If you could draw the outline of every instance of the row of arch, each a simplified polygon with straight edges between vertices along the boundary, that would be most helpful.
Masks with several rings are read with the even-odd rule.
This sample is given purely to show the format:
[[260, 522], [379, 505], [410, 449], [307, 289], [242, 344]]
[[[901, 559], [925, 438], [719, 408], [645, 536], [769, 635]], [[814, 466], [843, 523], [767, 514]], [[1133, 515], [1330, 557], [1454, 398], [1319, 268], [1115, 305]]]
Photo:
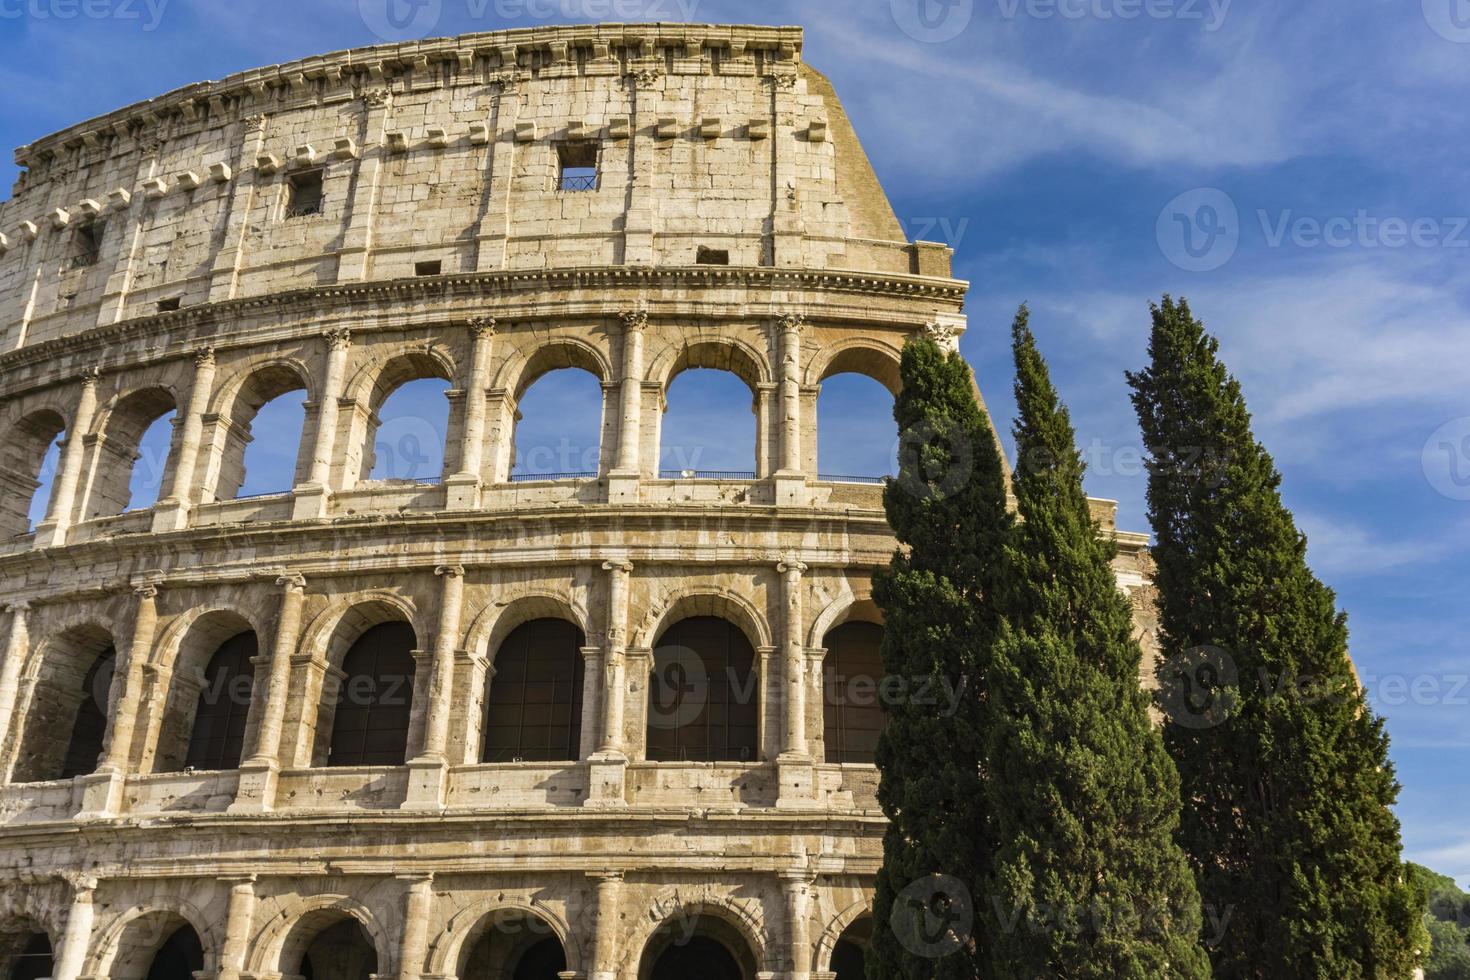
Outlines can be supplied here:
[[[58, 501], [53, 484], [78, 409], [53, 397], [12, 413], [0, 442], [4, 477], [15, 489], [0, 496], [0, 539], [24, 534], [43, 520], [70, 524], [147, 507], [183, 485], [193, 503], [288, 492], [310, 478], [316, 429], [321, 423], [321, 381], [303, 358], [290, 356], [256, 361], [206, 392], [201, 454], [188, 473], [178, 472], [184, 415], [196, 393], [181, 398], [182, 383], [156, 383], [121, 391], [101, 405], [84, 433], [89, 455], [73, 499]], [[375, 480], [439, 483], [460, 463], [453, 437], [464, 426], [451, 413], [459, 367], [445, 350], [432, 344], [366, 360], [343, 385], [344, 438], [337, 441], [334, 479], [340, 490]], [[606, 473], [611, 465], [610, 439], [617, 427], [613, 368], [601, 350], [581, 340], [563, 338], [512, 358], [498, 376], [513, 379], [503, 390], [508, 394], [508, 451], [490, 480]], [[763, 475], [757, 405], [773, 383], [767, 360], [738, 340], [720, 338], [669, 347], [645, 375], [666, 397], [662, 407], [684, 405], [683, 419], [665, 430], [656, 456], [659, 473], [722, 471]], [[897, 352], [873, 341], [855, 341], [822, 354], [811, 375], [819, 411], [835, 435], [822, 444], [819, 470], [842, 473], [863, 469], [874, 477], [891, 473], [897, 438], [891, 415], [891, 395], [898, 390]], [[826, 381], [840, 379], [822, 395]]]
[[[753, 640], [739, 625], [715, 615], [692, 615], [673, 621], [657, 635], [649, 671], [645, 750], [648, 761], [758, 762], [761, 689]], [[475, 701], [483, 705], [474, 730], [479, 732], [478, 762], [578, 763], [587, 749], [582, 730], [596, 721], [584, 718], [586, 635], [572, 619], [541, 616], [520, 623], [498, 640]], [[424, 696], [415, 655], [420, 643], [412, 624], [381, 603], [354, 608], [346, 618], [360, 625], [355, 638], [333, 638], [341, 652], [330, 660], [311, 729], [311, 764], [328, 767], [401, 765], [410, 757], [415, 698]], [[238, 615], [216, 612], [195, 621], [189, 643], [192, 662], [174, 666], [162, 716], [145, 727], [154, 741], [147, 768], [154, 772], [233, 770], [246, 758], [261, 685], [256, 675], [260, 646], [256, 632]], [[13, 782], [67, 779], [94, 772], [104, 751], [109, 715], [117, 706], [116, 649], [107, 633], [96, 627], [76, 627], [52, 641], [23, 718]], [[823, 642], [823, 730], [827, 763], [872, 764], [884, 717], [876, 695], [882, 675], [881, 625], [853, 618], [827, 631]]]
[[[584, 976], [588, 965], [578, 938], [562, 919], [543, 906], [500, 901], [489, 910], [474, 905], [457, 915], [430, 955], [435, 975], [464, 980], [551, 980], [571, 974]], [[356, 900], [328, 895], [305, 901], [292, 917], [276, 917], [258, 936], [245, 973], [319, 980], [370, 980], [392, 961], [394, 951], [384, 928], [368, 908]], [[621, 952], [629, 967], [635, 952], [638, 980], [755, 980], [771, 960], [771, 945], [749, 913], [734, 903], [713, 902], [682, 906], [649, 929], [638, 949]], [[218, 972], [217, 931], [207, 926], [198, 910], [140, 909], [123, 916], [97, 936], [90, 975], [108, 980], [190, 980]], [[818, 963], [837, 980], [864, 980], [865, 958], [871, 938], [871, 913], [862, 902], [830, 922], [815, 952]], [[0, 934], [0, 979], [39, 980], [53, 976], [58, 951], [49, 934], [34, 922], [20, 920]]]

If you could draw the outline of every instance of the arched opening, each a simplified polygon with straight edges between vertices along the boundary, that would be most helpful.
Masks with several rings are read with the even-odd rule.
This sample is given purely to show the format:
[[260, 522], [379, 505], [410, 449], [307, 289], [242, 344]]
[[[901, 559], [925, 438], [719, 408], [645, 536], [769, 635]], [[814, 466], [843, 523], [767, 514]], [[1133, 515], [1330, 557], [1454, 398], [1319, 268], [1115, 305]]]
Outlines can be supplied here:
[[835, 976], [835, 980], [866, 980], [865, 964], [866, 956], [871, 944], [872, 928], [872, 918], [865, 915], [855, 921], [845, 929], [834, 946], [829, 969]]
[[823, 662], [823, 689], [825, 758], [828, 763], [850, 763], [873, 764], [885, 717], [880, 699], [880, 683], [884, 675], [881, 653], [883, 627], [869, 622], [848, 621], [826, 633], [824, 644], [828, 652]]
[[203, 946], [197, 933], [191, 925], [184, 925], [177, 929], [167, 938], [154, 957], [144, 980], [195, 980], [195, 975], [204, 969]]
[[79, 626], [65, 630], [46, 643], [33, 667], [35, 679], [22, 721], [20, 745], [11, 775], [15, 783], [66, 779], [95, 771], [103, 747], [115, 661], [112, 637], [99, 626]]
[[40, 980], [51, 977], [53, 972], [53, 948], [47, 933], [37, 930], [23, 929], [19, 931], [0, 934], [0, 975], [9, 980]]
[[719, 617], [700, 616], [683, 619], [667, 629], [655, 645], [648, 689], [647, 758], [652, 761], [754, 761], [757, 757], [759, 680], [754, 670], [754, 652], [747, 636], [733, 624]]
[[45, 518], [59, 461], [61, 444], [64, 439], [65, 421], [59, 414], [49, 410], [42, 410], [27, 416], [11, 426], [5, 437], [3, 453], [0, 457], [0, 539], [26, 534]]
[[395, 358], [384, 367], [369, 395], [365, 445], [358, 480], [434, 483], [441, 481], [446, 469], [446, 449], [449, 427], [449, 401], [447, 395], [451, 387], [446, 368], [437, 360], [422, 351]]
[[638, 975], [639, 980], [684, 980], [695, 977], [705, 980], [755, 980], [758, 965], [749, 944], [739, 930], [721, 918], [705, 915], [681, 916], [662, 925], [648, 941], [641, 959]]
[[562, 942], [551, 925], [538, 916], [518, 910], [504, 910], [491, 914], [477, 926], [478, 936], [469, 944], [458, 976], [463, 980], [554, 980], [567, 969], [567, 958]]
[[101, 437], [96, 444], [97, 460], [94, 479], [85, 514], [92, 518], [112, 516], [126, 511], [150, 507], [157, 502], [163, 484], [172, 443], [176, 404], [173, 395], [163, 388], [152, 388], [133, 393], [121, 399], [110, 412]]
[[486, 702], [482, 762], [574, 762], [580, 755], [584, 664], [581, 652], [586, 640], [581, 628], [562, 619], [544, 618], [524, 623], [507, 636], [495, 656], [493, 673]]
[[846, 372], [824, 378], [817, 399], [817, 471], [821, 480], [840, 482], [881, 482], [882, 477], [897, 473], [898, 430], [893, 413], [893, 396], [883, 384], [864, 374]]
[[600, 471], [602, 451], [603, 391], [597, 376], [586, 368], [573, 367], [552, 370], [533, 381], [517, 402], [511, 480], [535, 480], [596, 477]]
[[299, 977], [305, 980], [369, 980], [378, 970], [378, 954], [371, 937], [355, 917], [336, 909], [324, 909], [307, 913], [295, 925], [288, 936], [280, 958], [280, 974], [287, 977]]
[[732, 348], [706, 345], [689, 350], [666, 388], [664, 415], [660, 425], [659, 471], [662, 478], [700, 477], [746, 479], [758, 476], [758, 406], [754, 371]]
[[230, 406], [228, 420], [222, 420], [223, 453], [215, 497], [220, 500], [255, 497], [288, 492], [304, 480], [301, 464], [302, 437], [305, 423], [306, 386], [298, 372], [284, 365], [272, 365], [256, 372], [243, 385]]
[[195, 770], [225, 770], [238, 768], [243, 754], [245, 734], [254, 680], [253, 658], [259, 653], [256, 634], [252, 631], [236, 635], [219, 646], [204, 671], [202, 687], [199, 692], [184, 765]]
[[416, 634], [407, 622], [387, 622], [371, 627], [348, 649], [342, 664], [342, 673], [332, 697], [335, 708], [332, 714], [330, 746], [326, 764], [330, 766], [393, 766], [405, 763], [414, 687]]

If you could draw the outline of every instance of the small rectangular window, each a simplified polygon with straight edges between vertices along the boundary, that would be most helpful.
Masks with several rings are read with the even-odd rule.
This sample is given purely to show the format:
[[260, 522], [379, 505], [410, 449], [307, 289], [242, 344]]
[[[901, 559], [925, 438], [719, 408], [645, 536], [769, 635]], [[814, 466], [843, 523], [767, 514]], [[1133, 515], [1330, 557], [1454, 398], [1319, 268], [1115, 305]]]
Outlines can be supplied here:
[[70, 264], [72, 268], [82, 268], [95, 265], [99, 258], [101, 241], [103, 234], [103, 224], [98, 221], [90, 221], [77, 227], [74, 235], [72, 254]]
[[181, 299], [177, 297], [161, 299], [157, 302], [157, 311], [160, 313], [178, 311], [181, 306]]
[[442, 270], [442, 262], [439, 260], [423, 261], [415, 263], [415, 275], [421, 277], [440, 275]]
[[289, 198], [286, 217], [291, 218], [321, 214], [323, 209], [323, 173], [320, 169], [293, 174], [288, 178]]
[[557, 147], [559, 167], [558, 189], [562, 191], [591, 191], [597, 189], [598, 177], [597, 165], [598, 149], [596, 142], [586, 141], [559, 143]]
[[697, 248], [696, 259], [696, 264], [721, 265], [729, 265], [729, 250], [717, 250], [701, 246]]

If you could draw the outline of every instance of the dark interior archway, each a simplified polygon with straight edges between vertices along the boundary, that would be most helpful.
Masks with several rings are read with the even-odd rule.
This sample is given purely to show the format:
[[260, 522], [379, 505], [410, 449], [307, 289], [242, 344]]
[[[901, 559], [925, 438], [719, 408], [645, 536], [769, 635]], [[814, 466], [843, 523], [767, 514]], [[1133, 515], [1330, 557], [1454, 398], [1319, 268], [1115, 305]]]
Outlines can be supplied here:
[[96, 659], [82, 680], [80, 699], [58, 778], [66, 779], [95, 772], [103, 748], [107, 724], [106, 709], [116, 657], [114, 648], [108, 647]]
[[884, 675], [881, 653], [883, 628], [873, 623], [850, 621], [828, 631], [824, 643], [828, 652], [823, 662], [824, 735], [826, 762], [872, 764], [884, 722], [884, 715], [879, 696], [881, 681]]
[[491, 914], [479, 927], [479, 937], [470, 949], [459, 975], [461, 980], [556, 980], [558, 974], [567, 970], [567, 958], [562, 942], [548, 923], [535, 915], [517, 910], [506, 910]]
[[342, 665], [343, 676], [337, 689], [328, 762], [328, 766], [397, 766], [405, 762], [414, 686], [416, 634], [410, 624], [402, 622], [387, 622], [368, 629], [347, 652]]
[[174, 931], [155, 954], [145, 980], [194, 980], [194, 975], [204, 969], [203, 947], [198, 934], [192, 926], [184, 925]]
[[756, 959], [747, 941], [734, 926], [720, 918], [706, 915], [672, 919], [653, 934], [646, 946], [640, 962], [638, 980], [754, 980], [758, 969]]
[[754, 651], [746, 635], [732, 623], [718, 617], [700, 616], [680, 620], [661, 635], [654, 651], [648, 693], [647, 759], [654, 761], [755, 761], [758, 757], [757, 745], [759, 680], [754, 673]]
[[538, 761], [575, 761], [580, 755], [584, 668], [581, 651], [586, 637], [574, 623], [546, 617], [522, 624], [505, 639], [496, 654], [485, 710], [485, 732], [482, 762]]
[[238, 768], [241, 760], [254, 675], [253, 658], [259, 653], [255, 632], [245, 632], [227, 640], [212, 656], [204, 675], [204, 685], [199, 694], [185, 765], [196, 770], [222, 770]]
[[53, 972], [53, 950], [48, 935], [40, 931], [6, 938], [5, 945], [8, 955], [3, 959], [6, 965], [4, 976], [9, 980], [39, 980], [51, 977]]
[[378, 971], [378, 957], [373, 944], [360, 923], [356, 919], [348, 917], [322, 928], [307, 946], [295, 968], [295, 973], [305, 980], [367, 980]]
[[846, 928], [834, 946], [829, 969], [835, 974], [836, 980], [866, 980], [865, 956], [870, 946], [872, 931], [872, 922], [871, 917], [864, 915]]

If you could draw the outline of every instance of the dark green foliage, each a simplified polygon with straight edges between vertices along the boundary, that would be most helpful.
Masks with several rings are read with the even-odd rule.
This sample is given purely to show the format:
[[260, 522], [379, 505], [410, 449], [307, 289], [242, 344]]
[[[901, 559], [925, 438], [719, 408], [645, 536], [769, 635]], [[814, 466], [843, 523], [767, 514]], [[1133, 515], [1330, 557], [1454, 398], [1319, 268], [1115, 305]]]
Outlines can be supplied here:
[[1451, 877], [1438, 874], [1420, 865], [1409, 863], [1407, 867], [1410, 881], [1425, 897], [1425, 922], [1431, 944], [1425, 962], [1425, 980], [1470, 980], [1470, 896], [1460, 889]]
[[982, 976], [1106, 980], [1209, 977], [1211, 968], [1200, 940], [1200, 908], [1193, 875], [1174, 838], [1179, 821], [1178, 777], [1138, 679], [1142, 652], [1135, 638], [1130, 602], [1119, 590], [1112, 565], [1116, 547], [1093, 520], [1082, 484], [1083, 467], [1067, 409], [1061, 405], [1027, 323], [1023, 306], [1012, 329], [1019, 417], [1014, 429], [1018, 462], [1013, 484], [1020, 520], [1007, 551], [1007, 570], [998, 594], [1003, 622], [990, 665], [984, 747], [987, 801], [998, 852], [984, 893], [981, 944], [990, 967]]
[[1348, 631], [1333, 594], [1306, 566], [1306, 541], [1279, 497], [1280, 476], [1266, 450], [1255, 440], [1240, 389], [1218, 358], [1217, 345], [1185, 304], [1165, 298], [1153, 311], [1149, 367], [1128, 377], [1149, 458], [1149, 509], [1154, 531], [1162, 634], [1161, 683], [1212, 682], [1202, 671], [1177, 678], [1180, 657], [1204, 645], [1228, 668], [1213, 693], [1229, 710], [1218, 724], [1168, 723], [1164, 735], [1181, 777], [1184, 806], [1181, 840], [1194, 868], [1207, 916], [1230, 916], [1221, 941], [1211, 952], [1217, 977], [1321, 980], [1409, 977], [1424, 943], [1417, 894], [1402, 872], [1399, 826], [1390, 808], [1398, 793], [1382, 721], [1369, 710], [1347, 657]]
[[[937, 873], [957, 880], [972, 891], [991, 848], [981, 794], [978, 721], [983, 706], [975, 685], [979, 664], [997, 629], [987, 597], [994, 589], [1011, 520], [1007, 512], [1003, 466], [990, 425], [976, 400], [970, 370], [959, 354], [944, 354], [932, 340], [918, 339], [905, 346], [901, 365], [903, 388], [894, 408], [902, 439], [899, 476], [887, 484], [884, 497], [888, 521], [905, 548], [874, 578], [874, 596], [886, 616], [882, 655], [887, 676], [903, 680], [910, 691], [926, 683], [931, 691], [963, 690], [956, 707], [946, 698], [885, 698], [886, 726], [878, 747], [879, 800], [890, 821], [884, 839], [884, 863], [877, 880], [873, 941], [866, 971], [873, 980], [973, 978], [980, 973], [973, 941], [941, 957], [895, 934], [893, 911], [912, 916], [913, 891], [903, 891]], [[955, 931], [967, 934], [962, 921]]]

